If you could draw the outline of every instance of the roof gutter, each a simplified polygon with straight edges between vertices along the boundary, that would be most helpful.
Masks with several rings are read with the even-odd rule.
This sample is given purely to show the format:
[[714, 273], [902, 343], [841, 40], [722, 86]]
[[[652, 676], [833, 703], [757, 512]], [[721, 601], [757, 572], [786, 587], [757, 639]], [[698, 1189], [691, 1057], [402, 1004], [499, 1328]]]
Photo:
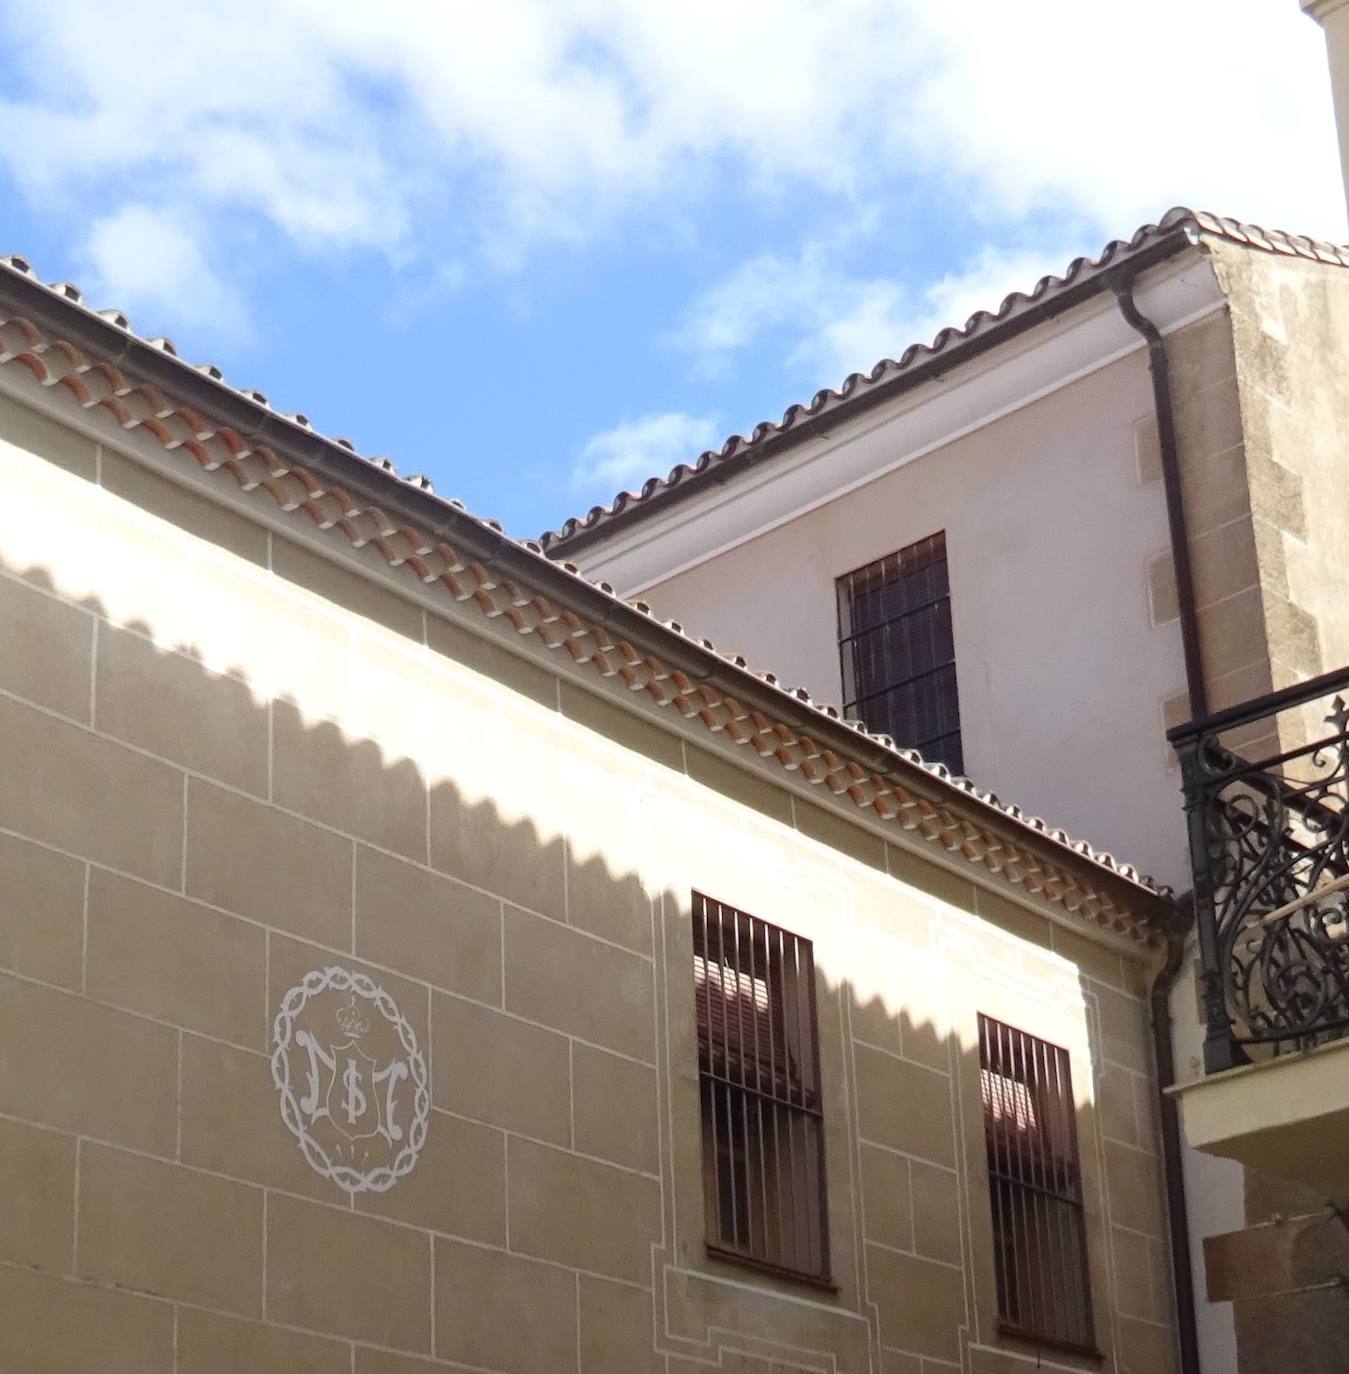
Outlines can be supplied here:
[[1156, 325], [1139, 311], [1132, 289], [1139, 271], [1132, 267], [1111, 282], [1124, 320], [1144, 338], [1148, 349], [1169, 530], [1176, 583], [1182, 646], [1191, 718], [1207, 716], [1209, 708], [1203, 667], [1190, 544], [1181, 476], [1168, 363], [1163, 339]]
[[[1112, 264], [1044, 297], [1012, 316], [966, 338], [954, 340], [924, 361], [911, 364], [889, 382], [876, 385], [847, 400], [846, 409], [849, 420], [926, 383], [938, 380], [950, 371], [1073, 308], [1110, 287], [1120, 267]], [[575, 553], [610, 537], [611, 533], [662, 513], [680, 503], [704, 493], [703, 481], [687, 481], [665, 488], [590, 527], [562, 536], [545, 537], [548, 556], [571, 558]], [[834, 407], [800, 420], [787, 429], [755, 441], [740, 453], [714, 462], [705, 475], [719, 486], [739, 476], [742, 472], [828, 430], [839, 422], [839, 408]], [[1134, 250], [1127, 259], [1129, 279], [1193, 246], [1192, 222], [1182, 219], [1146, 246]]]
[[1187, 1198], [1182, 1163], [1182, 1145], [1177, 1100], [1168, 1090], [1176, 1083], [1169, 996], [1184, 962], [1184, 934], [1177, 930], [1168, 937], [1168, 959], [1153, 981], [1149, 998], [1156, 1079], [1156, 1098], [1159, 1114], [1174, 1293], [1178, 1331], [1181, 1374], [1201, 1374]]
[[[340, 443], [238, 391], [95, 312], [18, 271], [0, 266], [0, 290], [43, 330], [133, 374], [136, 381], [156, 388], [230, 428], [249, 445], [265, 445], [285, 461], [308, 468], [361, 502], [453, 544], [498, 575], [532, 587], [566, 578], [566, 598], [579, 612], [617, 638], [655, 647], [662, 659], [694, 681], [708, 684], [749, 708], [779, 719], [792, 703], [791, 694], [728, 661], [713, 648], [665, 628], [660, 621], [509, 537], [500, 527], [484, 521], [418, 483], [402, 480]], [[988, 830], [1015, 843], [1034, 844], [1053, 854], [1057, 862], [1139, 915], [1155, 929], [1164, 929], [1174, 913], [1169, 899], [1104, 866], [1047, 833], [1022, 824], [979, 797], [942, 784], [939, 778], [842, 720], [803, 706], [798, 723], [813, 739], [870, 772], [893, 779], [917, 795], [972, 818]]]

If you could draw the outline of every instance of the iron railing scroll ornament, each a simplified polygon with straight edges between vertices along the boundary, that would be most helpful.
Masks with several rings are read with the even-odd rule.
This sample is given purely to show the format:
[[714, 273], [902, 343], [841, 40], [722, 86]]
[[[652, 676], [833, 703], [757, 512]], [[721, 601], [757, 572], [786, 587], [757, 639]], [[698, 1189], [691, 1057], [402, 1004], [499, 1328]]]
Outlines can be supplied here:
[[1349, 1034], [1349, 691], [1348, 668], [1242, 704], [1172, 730], [1168, 736], [1180, 759], [1187, 818], [1206, 1030], [1204, 1061], [1206, 1073], [1218, 1072], [1276, 1054], [1311, 1047]]

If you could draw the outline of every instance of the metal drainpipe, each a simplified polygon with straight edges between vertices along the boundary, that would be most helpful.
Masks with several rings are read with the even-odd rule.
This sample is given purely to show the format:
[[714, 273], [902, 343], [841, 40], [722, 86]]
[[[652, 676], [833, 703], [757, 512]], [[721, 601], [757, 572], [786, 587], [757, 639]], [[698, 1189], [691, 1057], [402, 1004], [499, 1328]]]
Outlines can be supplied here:
[[1169, 994], [1184, 961], [1184, 937], [1178, 932], [1168, 938], [1168, 959], [1154, 980], [1149, 997], [1157, 1084], [1163, 1160], [1182, 1374], [1200, 1374], [1195, 1293], [1191, 1263], [1191, 1239], [1181, 1153], [1182, 1149], [1177, 1103], [1164, 1091], [1175, 1081]]
[[[1175, 1081], [1169, 997], [1184, 962], [1184, 934], [1178, 930], [1168, 938], [1167, 961], [1155, 978], [1150, 993], [1151, 1020], [1182, 1374], [1200, 1374], [1188, 1211], [1181, 1157], [1181, 1139], [1177, 1103], [1165, 1092]], [[1203, 669], [1187, 523], [1185, 514], [1168, 365], [1163, 339], [1155, 324], [1140, 313], [1133, 296], [1134, 273], [1111, 282], [1124, 319], [1147, 343], [1159, 442], [1191, 719], [1210, 713]]]
[[1174, 565], [1182, 644], [1191, 719], [1209, 715], [1196, 608], [1193, 573], [1176, 439], [1168, 363], [1162, 337], [1156, 326], [1139, 312], [1132, 293], [1133, 275], [1112, 282], [1123, 318], [1147, 343], [1152, 381], [1169, 530]]

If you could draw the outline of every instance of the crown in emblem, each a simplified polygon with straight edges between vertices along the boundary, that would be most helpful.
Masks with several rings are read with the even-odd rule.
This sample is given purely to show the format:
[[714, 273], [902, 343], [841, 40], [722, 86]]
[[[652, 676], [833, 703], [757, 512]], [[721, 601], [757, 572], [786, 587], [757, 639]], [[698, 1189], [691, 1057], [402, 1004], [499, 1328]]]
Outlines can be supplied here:
[[348, 1004], [338, 1009], [335, 1014], [335, 1018], [341, 1030], [347, 1035], [354, 1039], [358, 1038], [369, 1029], [369, 1025], [357, 1007], [353, 995]]

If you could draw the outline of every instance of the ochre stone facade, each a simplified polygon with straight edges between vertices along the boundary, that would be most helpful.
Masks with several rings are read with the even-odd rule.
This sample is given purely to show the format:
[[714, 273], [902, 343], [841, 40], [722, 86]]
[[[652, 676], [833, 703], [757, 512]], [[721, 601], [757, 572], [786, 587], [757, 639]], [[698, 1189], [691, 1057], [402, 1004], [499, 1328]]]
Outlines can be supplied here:
[[[98, 440], [6, 396], [0, 405], [0, 1071], [0, 1368], [31, 1374], [329, 1374], [427, 1374], [440, 1367], [536, 1374], [998, 1373], [1051, 1366], [1160, 1374], [1174, 1367], [1174, 1335], [1145, 993], [1159, 953], [1094, 929], [929, 842], [858, 821], [772, 762], [744, 759], [697, 724], [623, 701], [624, 688], [581, 676], [466, 605], [401, 589], [378, 561], [240, 494], [209, 500], [189, 458], [108, 429]], [[706, 1250], [689, 901], [695, 888], [811, 939], [816, 959], [832, 1288], [809, 1287], [709, 1258]], [[981, 1011], [1071, 1051], [1099, 1360], [1038, 1351], [998, 1333], [977, 1045]], [[280, 1011], [309, 975], [332, 968], [376, 984], [407, 1030], [402, 1126], [421, 1063], [426, 1133], [414, 1165], [386, 1191], [348, 1193], [312, 1165], [282, 1118], [274, 1058]], [[344, 1014], [357, 1043], [383, 1011], [354, 995]]]
[[[1349, 535], [1349, 507], [1343, 499], [1345, 452], [1342, 418], [1348, 407], [1343, 340], [1349, 336], [1349, 282], [1342, 268], [1209, 242], [1205, 246], [1225, 297], [1225, 308], [1169, 336], [1167, 346], [1205, 682], [1211, 710], [1222, 710], [1349, 663], [1349, 619], [1343, 594], [1342, 553]], [[1314, 1282], [1337, 1270], [1338, 1246], [1314, 1225], [1306, 1248], [1322, 1251], [1320, 1272], [1292, 1277], [1267, 1261], [1259, 1249], [1273, 1219], [1288, 1220], [1296, 1231], [1324, 1217], [1325, 1200], [1312, 1191], [1249, 1168], [1243, 1174], [1241, 1215], [1250, 1229], [1217, 1235], [1211, 1252], [1225, 1256], [1219, 1271], [1207, 1265], [1207, 1293], [1213, 1302], [1232, 1301], [1241, 1374], [1268, 1374], [1285, 1369], [1340, 1371], [1349, 1359], [1349, 1326], [1343, 1294]], [[1297, 748], [1326, 733], [1323, 705], [1304, 712], [1289, 711], [1228, 733], [1230, 745], [1258, 758]], [[1164, 604], [1171, 619], [1179, 615], [1172, 558], [1168, 552], [1149, 568], [1153, 605]], [[1162, 705], [1168, 728], [1190, 719], [1189, 695], [1181, 691]], [[1234, 1255], [1246, 1255], [1248, 1286], [1236, 1292], [1229, 1281]], [[1180, 1066], [1182, 1080], [1200, 1074], [1198, 1057]], [[1160, 481], [1160, 469], [1150, 457], [1147, 468]]]
[[[1349, 538], [1349, 509], [1343, 499], [1344, 441], [1340, 419], [1349, 405], [1342, 344], [1349, 326], [1349, 279], [1341, 268], [1213, 243], [1205, 244], [1226, 301], [1224, 309], [1170, 336], [1167, 344], [1205, 677], [1211, 710], [1223, 709], [1349, 663], [1349, 626], [1339, 573], [1339, 553]], [[1153, 599], [1176, 611], [1174, 574], [1169, 553], [1153, 573]], [[1322, 722], [1281, 722], [1286, 745], [1294, 744]], [[1168, 726], [1188, 718], [1188, 702], [1182, 693], [1165, 704]]]

